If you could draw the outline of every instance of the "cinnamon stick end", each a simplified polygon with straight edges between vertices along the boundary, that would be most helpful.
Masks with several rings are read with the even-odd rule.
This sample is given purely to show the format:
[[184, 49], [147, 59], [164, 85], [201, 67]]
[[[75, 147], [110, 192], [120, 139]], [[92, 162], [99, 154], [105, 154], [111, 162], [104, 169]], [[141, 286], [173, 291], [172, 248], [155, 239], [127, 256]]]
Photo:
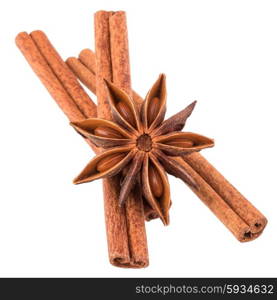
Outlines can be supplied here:
[[258, 220], [246, 230], [242, 231], [240, 235], [236, 238], [241, 242], [247, 242], [252, 241], [259, 237], [263, 232], [267, 224], [267, 219], [265, 218]]
[[24, 31], [25, 32], [21, 32], [16, 35], [15, 40], [16, 45], [20, 48], [21, 45], [23, 40], [27, 39], [25, 38], [29, 38], [29, 37], [28, 33]]
[[31, 37], [33, 35], [42, 35], [46, 37], [46, 34], [41, 30], [35, 30], [30, 33]]
[[131, 261], [131, 262], [121, 257], [115, 257], [110, 259], [110, 263], [114, 266], [122, 268], [134, 268], [138, 269], [140, 268], [144, 268], [148, 267], [149, 263], [149, 261], [142, 260], [136, 261]]
[[80, 60], [82, 57], [86, 57], [87, 55], [91, 55], [92, 51], [88, 48], [83, 49], [81, 52], [80, 52], [78, 57], [79, 57]]

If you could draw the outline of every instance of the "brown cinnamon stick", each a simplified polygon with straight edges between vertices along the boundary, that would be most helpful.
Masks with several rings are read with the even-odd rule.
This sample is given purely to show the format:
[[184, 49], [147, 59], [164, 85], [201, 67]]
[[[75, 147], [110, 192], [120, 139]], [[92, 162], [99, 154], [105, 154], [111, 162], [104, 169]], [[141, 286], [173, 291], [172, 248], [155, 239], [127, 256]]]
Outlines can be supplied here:
[[247, 200], [235, 187], [228, 182], [224, 176], [217, 171], [203, 156], [196, 152], [185, 156], [182, 158], [208, 183], [240, 217], [244, 222], [248, 224], [249, 228], [248, 235], [260, 235], [267, 224], [267, 220], [264, 215]]
[[[123, 90], [132, 97], [131, 81], [129, 55], [128, 40], [127, 24], [125, 12], [119, 11], [112, 14], [109, 19], [111, 52], [112, 68], [113, 83]], [[144, 264], [148, 264], [148, 256], [147, 241], [144, 220], [144, 211], [141, 191], [138, 186], [130, 195], [125, 204], [127, 225], [131, 257], [134, 262], [139, 262]]]
[[79, 61], [82, 62], [83, 65], [94, 74], [95, 74], [96, 68], [96, 60], [95, 53], [91, 51], [91, 50], [87, 48], [88, 49], [83, 49], [79, 54]]
[[[115, 176], [104, 180], [104, 190], [110, 191], [110, 195], [104, 199], [106, 214], [106, 220], [110, 262], [115, 265], [121, 267], [144, 267], [148, 265], [148, 258], [147, 245], [144, 221], [144, 217], [141, 197], [138, 198], [134, 192], [126, 202], [125, 207], [119, 209], [118, 202], [118, 198], [119, 176]], [[115, 13], [100, 11], [95, 14], [95, 34], [96, 56], [96, 89], [98, 104], [98, 116], [107, 119], [112, 119], [107, 91], [103, 78], [111, 81], [116, 80], [120, 86], [124, 86], [127, 93], [130, 89], [129, 61], [128, 56], [127, 33], [123, 26], [118, 27], [113, 25], [115, 20], [121, 24], [126, 22], [125, 17], [122, 13]], [[111, 49], [121, 54], [124, 58], [124, 70], [129, 73], [126, 75], [119, 69], [117, 63], [112, 58]], [[117, 245], [121, 246], [120, 250]]]
[[[32, 68], [41, 80], [52, 96], [66, 114], [71, 122], [80, 121], [86, 118], [95, 116], [96, 110], [95, 104], [91, 101], [91, 109], [87, 109], [90, 102], [82, 101], [80, 95], [73, 94], [80, 89], [76, 88], [76, 81], [71, 84], [67, 81], [73, 79], [69, 73], [72, 73], [63, 66], [64, 62], [59, 59], [58, 53], [49, 47], [53, 48], [49, 41], [44, 38], [40, 40], [41, 44], [40, 50], [34, 42], [31, 36], [26, 33], [20, 33], [16, 38], [17, 45], [22, 52]], [[110, 220], [107, 226], [108, 237], [110, 235], [117, 238], [109, 239], [109, 248], [113, 249], [113, 253], [114, 259], [113, 264], [118, 266], [133, 267], [144, 267], [149, 263], [140, 260], [141, 255], [138, 251], [134, 257], [134, 263], [130, 264], [130, 256], [127, 235], [128, 237], [126, 217], [127, 216], [123, 215], [124, 219], [122, 225], [117, 219], [117, 214], [113, 213], [118, 209], [118, 190], [120, 186], [118, 181], [115, 181], [113, 186], [109, 188], [105, 187], [104, 192], [104, 196], [107, 201], [105, 202], [106, 214]], [[139, 214], [131, 210], [130, 214], [135, 221], [135, 225], [139, 224], [135, 219]], [[80, 97], [79, 100], [80, 109], [75, 103], [75, 97]], [[136, 244], [141, 242], [141, 237], [134, 237]], [[144, 255], [146, 244], [141, 243], [141, 248]], [[90, 144], [94, 150], [99, 151], [91, 142]], [[132, 228], [133, 224], [130, 222], [130, 230], [135, 231]], [[80, 108], [88, 114], [86, 117]], [[35, 36], [38, 38], [44, 33], [38, 32], [39, 37]], [[43, 52], [47, 49], [47, 55]], [[126, 249], [126, 255], [123, 254]], [[74, 100], [71, 95], [74, 95]]]
[[[233, 209], [212, 187], [211, 185], [207, 183], [199, 173], [183, 159], [180, 157], [174, 158], [178, 164], [180, 164], [195, 181], [199, 188], [195, 189], [193, 186], [189, 186], [217, 217], [233, 234], [239, 241], [244, 242], [253, 240], [259, 236], [262, 232], [262, 230], [258, 231], [252, 231], [250, 224], [245, 221], [238, 212]], [[242, 206], [245, 200], [241, 199], [236, 201], [242, 200], [241, 204]], [[251, 208], [247, 214], [252, 214], [252, 210]]]
[[[52, 97], [71, 122], [81, 121], [88, 117], [84, 113], [85, 110], [81, 111], [79, 107], [68, 91], [69, 90], [78, 98], [83, 96], [77, 93], [83, 90], [81, 89], [76, 89], [76, 84], [79, 85], [79, 84], [75, 77], [75, 81], [71, 88], [67, 80], [71, 80], [72, 73], [55, 50], [52, 51], [52, 55], [48, 56], [49, 61], [46, 60], [45, 56], [37, 46], [32, 37], [25, 32], [17, 34], [16, 43], [18, 47], [35, 73], [49, 92]], [[62, 81], [56, 74], [58, 73], [57, 69], [60, 69], [63, 68], [65, 72]], [[91, 116], [96, 116], [96, 106], [91, 100]], [[85, 140], [94, 151], [98, 152], [97, 148], [90, 140], [85, 138]], [[39, 35], [44, 33], [37, 31]], [[65, 84], [69, 88], [65, 89]], [[85, 105], [89, 105], [88, 100]], [[72, 92], [73, 88], [76, 91]]]
[[18, 47], [21, 51], [24, 56], [31, 67], [48, 91], [69, 119], [73, 122], [79, 121], [85, 118], [84, 114], [80, 111], [74, 100], [72, 98], [67, 92], [52, 70], [32, 39], [26, 32], [22, 32], [17, 35], [16, 39], [16, 43]]
[[76, 78], [52, 45], [45, 34], [42, 31], [38, 30], [36, 31], [32, 31], [30, 35], [33, 40], [41, 53], [44, 57], [57, 77], [62, 83], [68, 94], [72, 97], [82, 113], [87, 117], [91, 117], [96, 116], [96, 106], [94, 103], [83, 89], [79, 83]]
[[[178, 159], [178, 163], [182, 164], [182, 165], [200, 185], [200, 190], [193, 190], [198, 196], [202, 200], [236, 237], [239, 241], [249, 241], [258, 237], [264, 229], [267, 223], [266, 218], [242, 195], [199, 153], [193, 153], [186, 156], [182, 159]], [[82, 52], [82, 60], [84, 61], [93, 59], [93, 51], [86, 49], [86, 51]], [[155, 217], [151, 208], [145, 205], [146, 220], [150, 220]], [[141, 103], [142, 99], [138, 94], [133, 91], [133, 96], [136, 100], [137, 103]], [[79, 77], [78, 70], [75, 75]], [[96, 71], [90, 69], [91, 73]], [[82, 63], [80, 60], [78, 63]]]
[[96, 81], [95, 74], [90, 71], [87, 67], [76, 58], [75, 57], [71, 57], [67, 59], [66, 62], [70, 68], [73, 72], [86, 87], [95, 94], [96, 94]]

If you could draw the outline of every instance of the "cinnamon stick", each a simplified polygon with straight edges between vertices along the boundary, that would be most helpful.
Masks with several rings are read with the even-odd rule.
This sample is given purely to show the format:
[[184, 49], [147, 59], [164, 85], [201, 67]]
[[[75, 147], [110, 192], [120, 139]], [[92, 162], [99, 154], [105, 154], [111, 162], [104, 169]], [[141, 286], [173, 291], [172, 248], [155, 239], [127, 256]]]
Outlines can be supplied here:
[[[113, 83], [123, 90], [132, 97], [131, 81], [129, 55], [128, 40], [127, 24], [125, 12], [119, 11], [110, 16], [109, 21], [110, 33], [111, 55], [112, 65]], [[144, 213], [142, 195], [139, 186], [136, 186], [135, 190], [131, 194], [125, 205], [126, 207], [126, 214], [127, 226], [129, 234], [129, 245], [131, 252], [132, 260], [145, 262], [143, 263], [148, 265], [148, 256], [147, 241], [144, 220]]]
[[79, 108], [82, 113], [87, 117], [95, 117], [97, 112], [96, 106], [78, 82], [76, 78], [52, 45], [45, 34], [42, 31], [38, 30], [36, 31], [32, 31], [30, 35], [36, 45], [41, 53], [44, 57], [57, 77], [62, 82], [64, 87], [75, 102]]
[[80, 121], [85, 118], [84, 114], [80, 111], [74, 100], [72, 98], [67, 92], [50, 67], [45, 59], [40, 52], [32, 38], [25, 32], [22, 32], [17, 35], [16, 40], [16, 44], [37, 76], [53, 98], [60, 107], [61, 109], [72, 122]]
[[[140, 268], [148, 265], [148, 258], [147, 245], [141, 197], [137, 197], [133, 192], [126, 202], [125, 207], [121, 208], [118, 205], [118, 198], [119, 176], [115, 176], [104, 180], [104, 190], [111, 192], [108, 197], [104, 197], [106, 216], [107, 235], [108, 239], [110, 262], [114, 265], [121, 267], [133, 267]], [[112, 81], [115, 79], [120, 86], [125, 86], [127, 93], [130, 86], [130, 74], [124, 75], [118, 67], [117, 63], [112, 60], [111, 48], [126, 58], [123, 63], [125, 72], [129, 72], [128, 48], [126, 39], [127, 33], [123, 27], [117, 27], [113, 26], [115, 20], [123, 23], [127, 21], [121, 13], [115, 13], [100, 11], [95, 14], [95, 34], [96, 56], [96, 91], [98, 103], [98, 116], [107, 119], [112, 119], [107, 91], [103, 78]]]
[[[259, 236], [262, 232], [262, 230], [253, 232], [251, 227], [224, 199], [213, 189], [211, 185], [207, 183], [199, 173], [183, 159], [180, 157], [174, 158], [178, 164], [182, 165], [182, 166], [186, 171], [195, 181], [198, 187], [196, 188], [189, 186], [192, 190], [207, 206], [217, 217], [233, 234], [239, 241], [244, 242], [253, 240]], [[252, 214], [252, 209], [247, 213]], [[241, 204], [243, 205], [243, 201]]]
[[[75, 84], [71, 85], [67, 82], [67, 92], [64, 81], [71, 80], [65, 74], [69, 75], [67, 70], [61, 65], [65, 63], [57, 58], [58, 53], [51, 49], [47, 55], [40, 53], [50, 44], [42, 42], [40, 50], [34, 42], [31, 36], [24, 32], [19, 34], [16, 38], [16, 43], [34, 71], [38, 76], [47, 89], [58, 104], [72, 122], [83, 120], [89, 116], [84, 114], [76, 104], [75, 101], [69, 93], [74, 94]], [[108, 219], [107, 228], [108, 237], [112, 235], [113, 239], [108, 238], [108, 246], [113, 252], [112, 254], [113, 258], [112, 263], [117, 266], [134, 267], [146, 267], [149, 261], [139, 260], [147, 248], [145, 241], [141, 241], [141, 236], [134, 236], [130, 245], [127, 238], [128, 234], [127, 230], [135, 231], [132, 227], [136, 226], [140, 223], [136, 219], [140, 214], [133, 209], [130, 210], [131, 219], [135, 220], [134, 225], [129, 221], [130, 230], [127, 226], [126, 216], [122, 213], [123, 222], [118, 222], [118, 214], [114, 212], [119, 210], [118, 203], [118, 195], [120, 186], [118, 177], [114, 182], [113, 186], [104, 187], [105, 208], [106, 208], [105, 214]], [[142, 245], [140, 247], [142, 254], [138, 251], [135, 253], [132, 264], [130, 264], [130, 258], [129, 247], [136, 243]], [[96, 111], [92, 111], [97, 107], [92, 102], [91, 110], [86, 110], [91, 116], [95, 116]], [[88, 102], [83, 102], [80, 99], [79, 103], [82, 109], [82, 103], [87, 107]], [[90, 142], [93, 149], [98, 152], [99, 150]], [[58, 71], [62, 72], [62, 76]], [[134, 197], [132, 200], [135, 201]]]
[[[266, 218], [234, 187], [199, 153], [192, 153], [192, 154], [184, 156], [182, 160], [178, 158], [178, 161], [199, 184], [200, 188], [199, 190], [193, 190], [198, 196], [236, 237], [240, 241], [249, 241], [258, 237], [263, 231], [267, 223]], [[86, 51], [82, 52], [82, 61], [79, 61], [80, 65], [84, 61], [89, 60], [93, 60], [93, 51], [86, 49]], [[145, 212], [147, 221], [156, 218], [151, 208], [144, 205]], [[142, 99], [138, 94], [133, 91], [133, 96], [136, 100], [137, 103], [141, 103]], [[95, 70], [90, 70], [91, 73], [95, 73]], [[75, 76], [79, 77], [78, 71]], [[92, 67], [93, 63], [89, 66]]]
[[95, 94], [96, 94], [96, 81], [95, 74], [90, 71], [87, 67], [76, 58], [75, 57], [71, 57], [66, 60], [66, 62], [67, 64], [73, 72], [86, 87]]
[[82, 62], [83, 65], [94, 74], [95, 74], [96, 68], [96, 60], [95, 53], [93, 52], [89, 49], [83, 49], [79, 54], [79, 61]]
[[267, 220], [264, 215], [247, 200], [235, 187], [228, 182], [224, 176], [211, 165], [203, 156], [196, 152], [185, 156], [182, 158], [209, 184], [239, 216], [248, 224], [249, 228], [248, 235], [257, 235], [261, 234], [267, 223]]
[[[59, 56], [55, 49], [52, 51], [52, 55], [48, 56], [49, 61], [48, 62], [31, 36], [25, 32], [20, 32], [17, 36], [15, 40], [18, 47], [37, 76], [53, 98], [71, 122], [75, 122], [83, 120], [89, 117], [84, 114], [85, 109], [82, 112], [76, 102], [65, 87], [65, 81], [69, 80], [72, 73]], [[63, 77], [63, 80], [57, 76], [57, 68], [63, 68], [66, 73]], [[84, 139], [95, 152], [99, 151], [97, 147], [88, 139]], [[96, 105], [91, 101], [91, 116], [96, 116]], [[71, 88], [67, 81], [67, 87], [72, 91], [79, 83], [75, 78], [75, 81]], [[73, 94], [76, 96], [78, 92], [83, 89], [77, 89]], [[88, 101], [85, 105], [89, 105]], [[81, 98], [81, 95], [77, 96]]]

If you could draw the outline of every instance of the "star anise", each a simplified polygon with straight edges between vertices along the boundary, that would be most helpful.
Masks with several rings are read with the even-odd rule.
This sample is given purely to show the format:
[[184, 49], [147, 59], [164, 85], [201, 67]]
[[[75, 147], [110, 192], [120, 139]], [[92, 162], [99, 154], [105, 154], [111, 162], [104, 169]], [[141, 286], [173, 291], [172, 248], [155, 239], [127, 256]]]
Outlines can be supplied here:
[[180, 178], [188, 184], [197, 188], [195, 182], [186, 172], [172, 157], [183, 155], [215, 145], [212, 139], [196, 134], [188, 132], [181, 132], [197, 101], [192, 103], [183, 110], [164, 121], [166, 109], [166, 90], [165, 75], [161, 74], [148, 93], [141, 107], [139, 109], [134, 101], [122, 90], [111, 83], [106, 81], [110, 104], [114, 122], [97, 118], [93, 118], [71, 124], [78, 132], [92, 141], [95, 145], [105, 149], [105, 151], [93, 158], [73, 182], [76, 184], [88, 182], [101, 178], [108, 177], [121, 173], [122, 178], [121, 189], [119, 197], [119, 205], [122, 206], [135, 184], [141, 183], [142, 192], [149, 205], [153, 208], [164, 224], [168, 224], [169, 220], [170, 196], [169, 184], [166, 172]]

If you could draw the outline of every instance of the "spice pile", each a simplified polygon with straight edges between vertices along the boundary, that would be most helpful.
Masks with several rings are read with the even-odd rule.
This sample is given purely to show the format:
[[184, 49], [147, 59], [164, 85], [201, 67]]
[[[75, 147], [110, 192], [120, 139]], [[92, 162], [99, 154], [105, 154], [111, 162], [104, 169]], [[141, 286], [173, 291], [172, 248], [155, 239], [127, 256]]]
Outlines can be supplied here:
[[[179, 113], [164, 121], [166, 109], [166, 88], [165, 75], [160, 75], [144, 100], [131, 89], [130, 69], [126, 17], [124, 12], [112, 12], [100, 11], [95, 14], [95, 54], [89, 49], [82, 50], [78, 58], [70, 57], [65, 63], [42, 31], [34, 31], [29, 34], [22, 32], [16, 38], [16, 43], [33, 70], [70, 121], [72, 126], [77, 130], [97, 155], [88, 164], [73, 182], [82, 184], [103, 177], [105, 217], [110, 263], [119, 267], [141, 268], [149, 265], [145, 224], [145, 220], [149, 221], [159, 217], [166, 226], [169, 222], [169, 211], [171, 204], [170, 191], [166, 172], [182, 179], [232, 233], [241, 242], [253, 240], [261, 234], [267, 223], [266, 218], [217, 171], [199, 152], [202, 149], [213, 146], [213, 140], [195, 133], [181, 132], [195, 105], [195, 101]], [[93, 93], [97, 95], [97, 106], [81, 86], [78, 79]]]

